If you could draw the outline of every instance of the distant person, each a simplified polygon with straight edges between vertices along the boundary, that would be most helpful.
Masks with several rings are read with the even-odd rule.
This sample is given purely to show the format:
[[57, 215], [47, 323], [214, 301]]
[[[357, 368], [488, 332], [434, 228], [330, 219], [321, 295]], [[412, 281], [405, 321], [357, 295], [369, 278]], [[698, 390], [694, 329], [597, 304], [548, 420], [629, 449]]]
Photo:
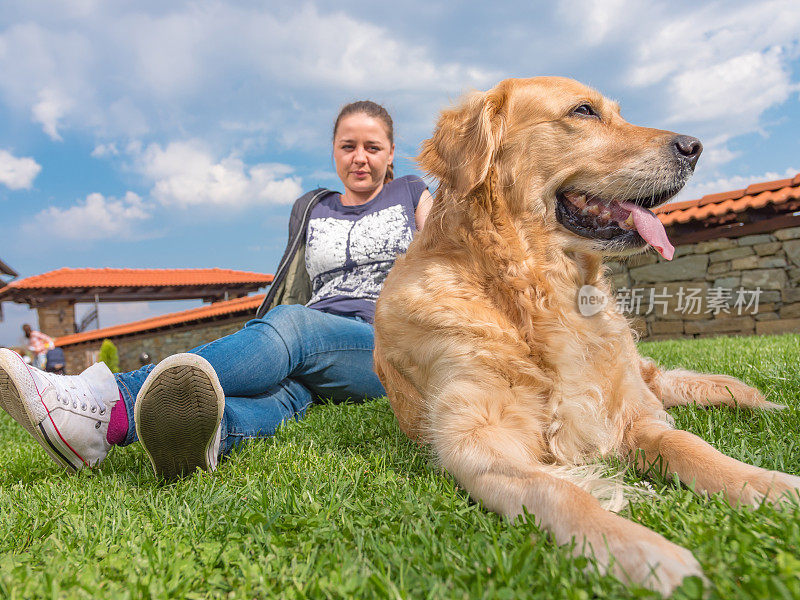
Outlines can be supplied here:
[[48, 350], [46, 354], [46, 361], [45, 370], [48, 372], [63, 375], [65, 374], [66, 362], [65, 354], [62, 348], [56, 346], [55, 348]]
[[45, 369], [47, 352], [55, 347], [54, 340], [49, 336], [37, 330], [35, 330], [28, 324], [24, 324], [22, 327], [24, 334], [28, 341], [28, 349], [33, 355], [33, 366], [39, 369]]
[[169, 479], [200, 469], [215, 470], [219, 459], [244, 440], [271, 436], [284, 420], [302, 417], [314, 399], [359, 400], [386, 395], [372, 367], [374, 302], [397, 255], [405, 252], [416, 231], [421, 229], [434, 200], [419, 176], [393, 177], [394, 140], [392, 119], [383, 107], [364, 100], [343, 106], [333, 126], [333, 160], [345, 193], [319, 189], [297, 199], [290, 215], [288, 244], [265, 302], [255, 318], [236, 333], [132, 372], [113, 375], [103, 363], [95, 364], [78, 376], [57, 376], [24, 367], [16, 354], [0, 352], [0, 376], [13, 385], [0, 386], [0, 403], [45, 449], [58, 464], [75, 470], [102, 462], [112, 445], [126, 445], [140, 439], [158, 477]]

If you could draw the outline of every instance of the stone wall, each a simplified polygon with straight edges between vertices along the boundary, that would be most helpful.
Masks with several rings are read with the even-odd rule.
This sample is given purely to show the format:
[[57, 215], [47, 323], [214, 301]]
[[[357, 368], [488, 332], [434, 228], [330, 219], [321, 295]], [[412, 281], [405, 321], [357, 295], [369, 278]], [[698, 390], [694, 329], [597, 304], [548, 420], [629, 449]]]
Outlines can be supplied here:
[[[109, 338], [118, 348], [121, 372], [138, 369], [141, 365], [139, 357], [145, 351], [155, 363], [172, 354], [183, 352], [237, 331], [252, 317], [251, 311], [246, 315], [205, 323], [196, 323], [182, 327]], [[102, 341], [102, 339], [64, 347], [68, 374], [76, 374], [94, 363]]]
[[652, 252], [634, 257], [622, 262], [609, 262], [618, 307], [630, 317], [643, 339], [652, 340], [725, 334], [740, 335], [800, 332], [800, 226], [767, 233], [733, 238], [721, 238], [677, 247], [672, 261], [666, 261]]

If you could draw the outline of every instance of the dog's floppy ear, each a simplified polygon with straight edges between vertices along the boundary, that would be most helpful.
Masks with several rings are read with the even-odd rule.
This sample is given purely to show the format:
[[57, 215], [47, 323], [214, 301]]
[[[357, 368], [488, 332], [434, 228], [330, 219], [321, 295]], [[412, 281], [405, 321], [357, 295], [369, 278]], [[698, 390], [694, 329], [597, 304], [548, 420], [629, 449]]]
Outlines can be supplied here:
[[504, 129], [506, 96], [505, 91], [499, 86], [487, 92], [476, 92], [466, 96], [459, 106], [442, 112], [432, 137], [424, 141], [417, 160], [423, 170], [437, 178], [441, 184], [461, 195], [467, 193], [485, 180], [500, 144]]

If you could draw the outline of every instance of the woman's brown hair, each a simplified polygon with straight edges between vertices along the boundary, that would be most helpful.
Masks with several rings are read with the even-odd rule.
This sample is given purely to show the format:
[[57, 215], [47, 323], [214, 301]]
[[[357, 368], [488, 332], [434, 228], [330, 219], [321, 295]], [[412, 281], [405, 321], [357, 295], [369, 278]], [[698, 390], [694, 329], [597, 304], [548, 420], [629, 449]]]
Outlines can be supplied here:
[[[333, 138], [335, 138], [338, 127], [342, 119], [350, 115], [357, 114], [364, 114], [382, 122], [385, 128], [390, 144], [394, 144], [393, 133], [393, 121], [387, 110], [382, 106], [374, 102], [366, 100], [349, 103], [342, 107], [335, 121], [333, 132]], [[389, 163], [383, 183], [387, 183], [393, 179], [393, 163]]]

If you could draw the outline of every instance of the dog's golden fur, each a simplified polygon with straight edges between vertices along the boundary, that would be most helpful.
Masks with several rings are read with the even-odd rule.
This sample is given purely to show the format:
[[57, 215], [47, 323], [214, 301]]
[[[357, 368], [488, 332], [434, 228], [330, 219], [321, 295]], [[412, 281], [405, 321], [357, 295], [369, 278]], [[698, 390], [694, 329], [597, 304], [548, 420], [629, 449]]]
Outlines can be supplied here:
[[[469, 95], [460, 105], [443, 112], [432, 137], [423, 144], [419, 164], [439, 181], [435, 202], [425, 226], [388, 275], [376, 309], [375, 365], [402, 430], [414, 440], [431, 446], [438, 460], [476, 500], [511, 518], [528, 510], [559, 544], [575, 541], [577, 551], [595, 556], [601, 568], [611, 565], [617, 576], [668, 593], [688, 575], [703, 575], [692, 554], [652, 531], [607, 511], [590, 492], [607, 486], [586, 466], [609, 454], [629, 459], [642, 467], [660, 458], [659, 464], [699, 492], [724, 491], [731, 502], [755, 504], [763, 500], [774, 501], [800, 486], [798, 477], [750, 466], [725, 456], [694, 435], [674, 429], [664, 407], [690, 403], [774, 408], [758, 391], [731, 377], [662, 369], [638, 355], [631, 329], [612, 301], [595, 317], [581, 316], [576, 299], [579, 288], [590, 284], [611, 297], [601, 261], [603, 255], [624, 255], [632, 250], [576, 235], [559, 224], [555, 216], [557, 192], [568, 188], [622, 200], [681, 188], [689, 174], [677, 167], [669, 149], [675, 134], [631, 125], [620, 118], [618, 105], [583, 85], [561, 77], [503, 81], [491, 91]], [[600, 116], [588, 118], [571, 111], [581, 104], [590, 104]]]

